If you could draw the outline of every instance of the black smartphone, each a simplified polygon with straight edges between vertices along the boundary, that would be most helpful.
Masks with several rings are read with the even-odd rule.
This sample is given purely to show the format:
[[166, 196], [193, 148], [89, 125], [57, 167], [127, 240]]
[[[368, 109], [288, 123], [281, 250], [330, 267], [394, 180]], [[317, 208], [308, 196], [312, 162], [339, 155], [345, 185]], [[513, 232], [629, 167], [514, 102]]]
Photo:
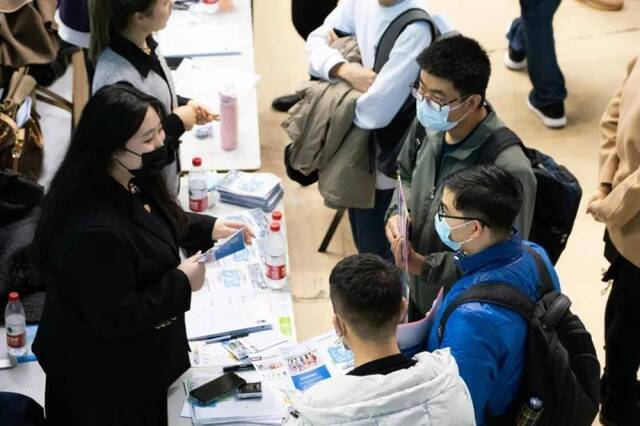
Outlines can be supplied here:
[[190, 395], [202, 403], [206, 404], [227, 393], [247, 383], [246, 381], [234, 373], [227, 373], [191, 391]]
[[237, 399], [258, 399], [262, 398], [262, 390], [260, 382], [256, 382], [252, 383], [247, 383], [239, 387], [237, 391]]
[[350, 36], [351, 34], [349, 33], [336, 28], [332, 29], [339, 38]]

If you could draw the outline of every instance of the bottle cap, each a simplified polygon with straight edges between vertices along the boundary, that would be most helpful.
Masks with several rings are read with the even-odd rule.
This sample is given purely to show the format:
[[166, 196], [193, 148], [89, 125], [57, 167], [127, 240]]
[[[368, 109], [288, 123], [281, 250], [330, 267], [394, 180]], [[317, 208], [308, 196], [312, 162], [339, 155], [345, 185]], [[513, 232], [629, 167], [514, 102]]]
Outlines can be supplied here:
[[280, 223], [276, 222], [272, 222], [270, 226], [271, 231], [277, 232], [280, 231]]
[[8, 296], [8, 301], [11, 302], [18, 302], [19, 300], [19, 294], [16, 292], [10, 292]]
[[192, 161], [192, 165], [196, 167], [197, 167], [201, 166], [202, 162], [202, 159], [199, 157], [193, 157]]
[[275, 221], [280, 221], [282, 218], [282, 212], [275, 210], [272, 214], [272, 219]]

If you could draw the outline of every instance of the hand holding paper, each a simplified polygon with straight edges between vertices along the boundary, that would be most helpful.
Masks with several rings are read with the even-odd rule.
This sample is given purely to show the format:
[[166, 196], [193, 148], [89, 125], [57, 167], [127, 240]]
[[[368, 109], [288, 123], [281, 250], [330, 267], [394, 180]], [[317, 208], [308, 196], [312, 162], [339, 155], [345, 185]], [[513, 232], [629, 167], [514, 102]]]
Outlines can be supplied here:
[[217, 241], [231, 236], [241, 229], [243, 232], [244, 240], [246, 244], [251, 244], [253, 239], [255, 235], [251, 229], [244, 222], [238, 221], [233, 221], [225, 219], [217, 219], [212, 232], [212, 239]]
[[242, 250], [246, 249], [244, 235], [246, 227], [244, 227], [239, 229], [223, 242], [216, 245], [202, 254], [198, 260], [199, 263], [204, 263], [206, 264], [218, 260]]

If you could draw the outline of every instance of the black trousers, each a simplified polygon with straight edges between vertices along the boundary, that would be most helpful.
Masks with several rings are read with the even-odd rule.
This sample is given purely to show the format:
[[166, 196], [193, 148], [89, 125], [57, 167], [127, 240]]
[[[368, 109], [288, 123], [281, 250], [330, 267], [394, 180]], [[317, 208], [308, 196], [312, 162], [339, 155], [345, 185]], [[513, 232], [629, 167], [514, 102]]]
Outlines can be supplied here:
[[128, 384], [122, 382], [122, 389], [109, 391], [102, 389], [100, 383], [90, 384], [91, 372], [87, 372], [87, 377], [75, 383], [65, 378], [53, 378], [48, 375], [46, 379], [45, 392], [45, 409], [46, 425], [52, 426], [164, 426], [168, 424], [166, 391], [158, 393], [157, 397], [151, 398], [137, 398], [131, 395], [125, 395]]
[[604, 281], [612, 280], [612, 285], [605, 312], [605, 349], [606, 357], [605, 366], [607, 378], [607, 389], [605, 395], [605, 403], [622, 407], [627, 406], [635, 400], [634, 392], [638, 370], [640, 366], [640, 269], [625, 258], [616, 250], [606, 234], [605, 237], [605, 255], [612, 264], [604, 277]]
[[299, 35], [305, 40], [311, 32], [321, 26], [328, 15], [337, 5], [337, 0], [292, 0], [292, 20], [295, 28]]
[[390, 249], [390, 245], [385, 234], [385, 215], [393, 197], [394, 189], [386, 190], [380, 190], [376, 189], [374, 207], [370, 209], [349, 208], [348, 213], [354, 242], [359, 253], [373, 253], [393, 263], [393, 256]]

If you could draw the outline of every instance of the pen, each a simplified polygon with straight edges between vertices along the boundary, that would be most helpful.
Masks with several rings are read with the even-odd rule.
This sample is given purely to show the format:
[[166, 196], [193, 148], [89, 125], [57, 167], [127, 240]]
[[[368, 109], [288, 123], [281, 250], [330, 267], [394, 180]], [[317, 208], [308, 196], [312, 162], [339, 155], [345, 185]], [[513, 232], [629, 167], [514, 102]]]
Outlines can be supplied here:
[[231, 335], [226, 335], [206, 340], [204, 344], [209, 344], [223, 342], [239, 338], [247, 337], [249, 333], [243, 333], [245, 334]]
[[241, 364], [239, 365], [235, 365], [231, 366], [223, 367], [223, 371], [224, 373], [231, 372], [246, 371], [253, 370], [254, 366], [251, 364]]

